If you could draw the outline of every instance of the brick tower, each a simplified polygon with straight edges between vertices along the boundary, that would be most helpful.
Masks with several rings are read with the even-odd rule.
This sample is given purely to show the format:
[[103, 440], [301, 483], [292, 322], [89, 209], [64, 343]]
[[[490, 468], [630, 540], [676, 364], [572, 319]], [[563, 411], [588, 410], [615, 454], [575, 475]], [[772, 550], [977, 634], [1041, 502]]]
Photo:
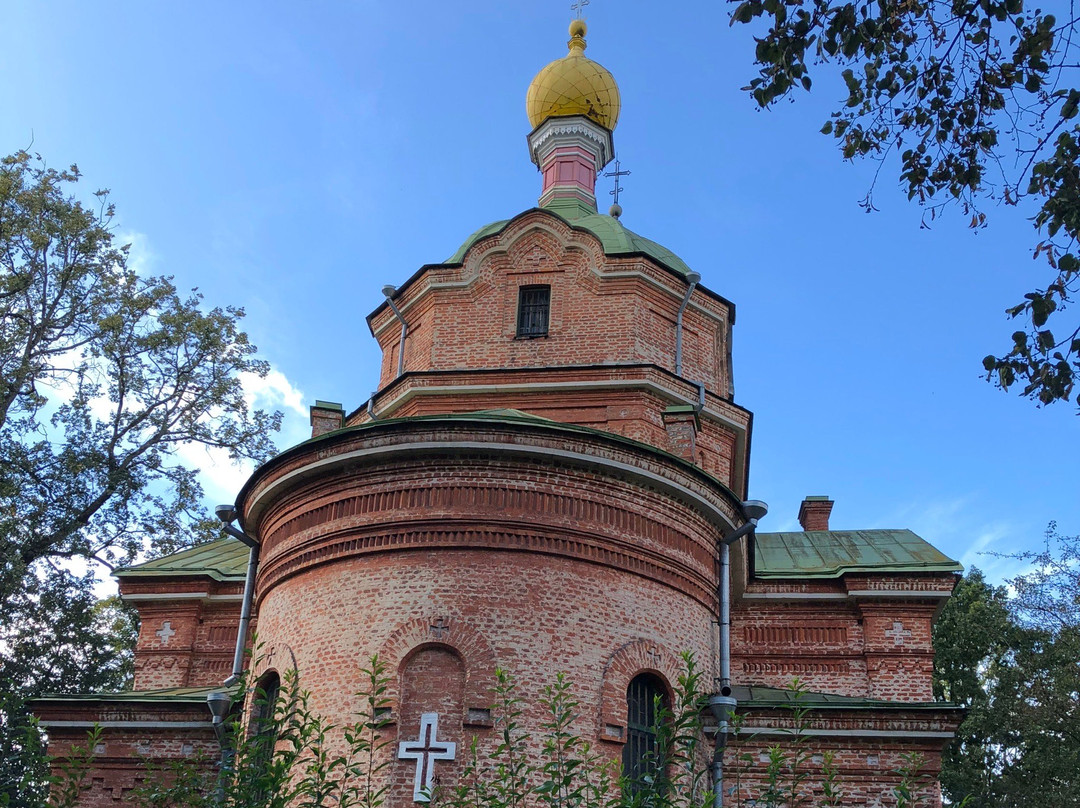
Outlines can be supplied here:
[[[252, 611], [266, 652], [256, 676], [296, 666], [317, 710], [340, 724], [355, 711], [361, 664], [377, 652], [390, 667], [394, 748], [390, 808], [422, 802], [428, 772], [452, 783], [470, 737], [492, 740], [491, 688], [496, 665], [514, 672], [526, 701], [525, 727], [539, 730], [541, 688], [565, 671], [580, 701], [579, 731], [610, 757], [634, 766], [634, 702], [640, 692], [670, 692], [684, 651], [692, 651], [711, 686], [736, 699], [754, 736], [730, 741], [757, 755], [786, 731], [785, 686], [798, 675], [820, 715], [820, 747], [836, 750], [857, 795], [868, 805], [882, 793], [903, 752], [920, 751], [932, 776], [955, 721], [953, 711], [931, 702], [929, 624], [953, 586], [958, 566], [909, 531], [830, 531], [828, 498], [810, 497], [802, 506], [803, 533], [754, 534], [746, 504], [751, 413], [734, 402], [731, 361], [734, 308], [672, 252], [624, 227], [617, 205], [604, 215], [596, 208], [595, 177], [614, 156], [613, 136], [620, 110], [619, 91], [609, 71], [584, 56], [586, 25], [578, 19], [570, 28], [569, 52], [540, 71], [528, 90], [529, 152], [543, 179], [538, 206], [477, 230], [448, 260], [422, 267], [387, 296], [367, 321], [384, 354], [377, 393], [352, 413], [325, 401], [312, 408], [313, 439], [287, 450], [255, 472], [235, 502], [241, 529], [259, 544]], [[203, 699], [228, 664], [228, 652], [212, 644], [236, 625], [246, 552], [233, 539], [118, 572], [122, 592], [143, 610], [136, 686], [175, 707]], [[762, 766], [720, 757], [751, 793]], [[118, 694], [79, 701], [88, 714], [121, 700], [146, 706], [146, 696]], [[71, 708], [72, 696], [38, 702], [45, 724], [62, 710]], [[728, 644], [726, 592], [730, 592], [730, 664], [720, 650]], [[116, 759], [127, 750], [118, 727]]]

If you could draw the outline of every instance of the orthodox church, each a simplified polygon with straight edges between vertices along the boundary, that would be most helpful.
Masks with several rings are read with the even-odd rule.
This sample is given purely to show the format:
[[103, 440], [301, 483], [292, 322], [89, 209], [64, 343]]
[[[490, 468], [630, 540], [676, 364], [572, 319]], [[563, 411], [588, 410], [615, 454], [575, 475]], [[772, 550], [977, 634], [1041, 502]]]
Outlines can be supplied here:
[[[808, 496], [798, 511], [802, 532], [768, 533], [756, 529], [767, 507], [748, 498], [752, 413], [734, 401], [732, 377], [734, 306], [670, 250], [624, 227], [617, 203], [605, 214], [597, 209], [595, 178], [612, 159], [621, 98], [613, 75], [586, 56], [585, 22], [571, 24], [568, 54], [540, 70], [527, 92], [529, 156], [543, 179], [537, 205], [477, 230], [445, 261], [420, 267], [366, 319], [384, 354], [378, 391], [354, 412], [324, 400], [311, 407], [312, 438], [283, 452], [253, 473], [232, 505], [218, 510], [230, 537], [116, 572], [123, 599], [137, 608], [141, 619], [133, 692], [44, 698], [34, 704], [53, 754], [61, 758], [95, 722], [103, 729], [83, 804], [125, 806], [147, 759], [219, 754], [212, 716], [243, 664], [242, 650], [255, 627], [266, 651], [251, 674], [268, 683], [295, 666], [317, 712], [341, 724], [356, 710], [361, 665], [377, 652], [390, 672], [391, 808], [424, 802], [434, 777], [452, 783], [472, 738], [493, 738], [492, 689], [496, 667], [514, 672], [526, 703], [523, 727], [539, 731], [541, 689], [564, 671], [580, 703], [576, 730], [604, 755], [633, 769], [648, 746], [653, 696], [669, 697], [687, 651], [693, 653], [711, 691], [710, 737], [716, 744], [717, 808], [753, 798], [768, 760], [766, 749], [791, 737], [791, 679], [803, 683], [814, 752], [834, 751], [851, 805], [889, 805], [905, 754], [921, 753], [923, 796], [940, 805], [936, 772], [961, 715], [952, 705], [933, 702], [931, 624], [956, 583], [960, 566], [908, 530], [832, 530], [828, 497]], [[732, 713], [741, 716], [738, 736], [729, 732]]]

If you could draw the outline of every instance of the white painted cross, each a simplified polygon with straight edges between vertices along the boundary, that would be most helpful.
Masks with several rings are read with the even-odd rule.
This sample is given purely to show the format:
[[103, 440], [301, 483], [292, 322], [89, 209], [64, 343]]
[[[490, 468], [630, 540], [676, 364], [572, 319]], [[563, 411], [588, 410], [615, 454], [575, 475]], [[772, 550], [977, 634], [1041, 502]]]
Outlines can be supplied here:
[[904, 645], [904, 637], [911, 637], [911, 631], [903, 629], [903, 624], [900, 622], [894, 622], [891, 630], [884, 632], [886, 636], [890, 636], [893, 638], [896, 645], [900, 646]]
[[438, 713], [424, 713], [421, 717], [419, 737], [416, 741], [404, 741], [399, 743], [399, 759], [416, 759], [416, 770], [414, 780], [414, 802], [429, 802], [433, 781], [434, 761], [439, 760], [453, 761], [456, 756], [456, 743], [436, 741], [438, 729]]
[[160, 639], [163, 646], [168, 646], [170, 638], [177, 633], [171, 626], [171, 621], [163, 621], [162, 628], [155, 632]]

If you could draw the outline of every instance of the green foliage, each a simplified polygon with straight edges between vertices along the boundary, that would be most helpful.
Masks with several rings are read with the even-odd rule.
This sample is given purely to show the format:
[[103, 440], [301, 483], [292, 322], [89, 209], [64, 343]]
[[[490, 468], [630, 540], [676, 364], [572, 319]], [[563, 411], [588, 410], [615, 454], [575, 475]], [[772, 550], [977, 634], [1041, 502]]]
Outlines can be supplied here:
[[[944, 759], [942, 786], [954, 803], [966, 800], [970, 808], [1073, 808], [1080, 803], [1080, 628], [1075, 612], [1070, 621], [1051, 628], [1028, 620], [1024, 598], [1010, 599], [1005, 589], [988, 586], [978, 569], [967, 573], [944, 609], [934, 631], [935, 661], [935, 695], [968, 707], [968, 713]], [[1046, 580], [1050, 571], [1041, 568], [1023, 577], [1030, 586]], [[1049, 600], [1028, 591], [1026, 601], [1045, 605]]]
[[[136, 792], [133, 803], [139, 808], [290, 808], [377, 808], [385, 802], [386, 786], [382, 774], [391, 762], [386, 748], [392, 743], [385, 738], [389, 703], [386, 697], [389, 681], [384, 663], [376, 656], [360, 671], [365, 685], [359, 694], [360, 710], [353, 724], [340, 728], [328, 722], [311, 709], [309, 693], [301, 689], [296, 671], [284, 673], [280, 690], [269, 693], [256, 684], [243, 687], [241, 702], [250, 706], [248, 714], [237, 708], [222, 729], [227, 764], [215, 774], [205, 760], [181, 761], [163, 769], [151, 769], [147, 780]], [[252, 715], [273, 717], [268, 720], [251, 719]]]
[[198, 293], [181, 296], [169, 278], [140, 276], [127, 265], [127, 247], [115, 245], [107, 191], [97, 192], [95, 206], [86, 206], [71, 193], [80, 176], [76, 166], [59, 172], [23, 151], [0, 159], [0, 693], [8, 694], [0, 708], [0, 788], [14, 806], [27, 797], [13, 790], [28, 763], [18, 756], [29, 747], [15, 740], [28, 727], [22, 700], [50, 691], [88, 691], [123, 687], [130, 670], [130, 627], [101, 611], [92, 592], [96, 570], [130, 562], [142, 553], [167, 553], [207, 532], [196, 473], [178, 458], [180, 447], [195, 445], [222, 449], [235, 458], [266, 459], [274, 449], [267, 435], [279, 425], [280, 415], [249, 411], [240, 383], [243, 374], [265, 375], [268, 369], [238, 326], [244, 312], [232, 308], [204, 310]]
[[[883, 162], [892, 154], [899, 159], [899, 180], [908, 197], [926, 208], [925, 225], [947, 205], [958, 205], [975, 229], [986, 225], [982, 207], [997, 200], [1014, 206], [1027, 195], [1037, 209], [1033, 221], [1039, 234], [1033, 257], [1044, 259], [1049, 269], [1046, 285], [1032, 291], [1005, 313], [1026, 323], [1004, 355], [991, 354], [982, 361], [988, 378], [1006, 390], [1018, 384], [1022, 394], [1044, 405], [1074, 397], [1080, 362], [1080, 325], [1061, 316], [1080, 283], [1076, 241], [1080, 228], [1080, 129], [1075, 120], [1080, 104], [1080, 90], [1072, 87], [1078, 17], [1065, 7], [1060, 18], [1017, 0], [960, 0], [948, 3], [925, 0], [736, 0], [730, 23], [762, 22], [754, 54], [759, 73], [746, 88], [758, 105], [766, 108], [800, 89], [811, 90], [813, 69], [836, 65], [847, 96], [820, 131], [834, 138], [844, 159], [867, 157]], [[862, 204], [873, 210], [872, 189]], [[1048, 328], [1052, 314], [1058, 327]]]
[[[633, 784], [618, 776], [617, 762], [580, 737], [578, 704], [569, 681], [563, 674], [543, 690], [538, 705], [543, 715], [540, 733], [534, 737], [522, 727], [524, 701], [513, 678], [505, 670], [496, 671], [492, 733], [476, 733], [468, 740], [461, 770], [454, 782], [435, 786], [429, 804], [438, 808], [713, 808], [707, 767], [713, 749], [705, 742], [702, 719], [708, 703], [693, 656], [686, 655], [669, 705], [657, 704], [658, 736], [654, 775]], [[161, 769], [147, 761], [148, 776], [133, 799], [136, 808], [330, 808], [381, 808], [387, 796], [392, 743], [385, 737], [389, 704], [385, 697], [389, 681], [384, 664], [375, 656], [364, 670], [358, 721], [347, 727], [335, 727], [313, 712], [294, 672], [285, 675], [276, 697], [248, 684], [223, 732], [227, 764], [218, 772], [204, 760], [184, 760]], [[747, 795], [737, 780], [726, 804], [760, 808], [831, 808], [848, 804], [834, 754], [814, 755], [808, 731], [812, 722], [803, 684], [792, 682], [791, 735], [786, 743], [770, 747], [764, 782]], [[906, 759], [892, 794], [901, 808], [922, 806], [926, 795], [923, 760], [914, 755]], [[76, 793], [91, 761], [84, 750], [76, 752], [48, 808], [58, 808], [65, 794]], [[757, 768], [753, 755], [743, 754], [747, 768]], [[742, 720], [734, 715], [731, 723], [737, 737]], [[273, 721], [260, 721], [260, 715], [273, 715]]]
[[[767, 750], [768, 760], [765, 771], [764, 785], [760, 792], [754, 795], [752, 804], [761, 808], [797, 808], [811, 805], [812, 781], [812, 753], [807, 732], [811, 723], [811, 710], [806, 704], [807, 689], [802, 681], [795, 677], [788, 688], [793, 697], [788, 706], [792, 716], [790, 739], [787, 744], [770, 746]], [[841, 805], [843, 798], [843, 791], [834, 755], [822, 755], [822, 765], [818, 772], [825, 800], [821, 805]], [[745, 751], [738, 757], [748, 768], [754, 765], [753, 755]], [[735, 722], [736, 736], [742, 733], [741, 722]], [[736, 789], [741, 795], [741, 782], [737, 782]]]
[[1031, 571], [1007, 581], [1015, 593], [1012, 604], [1014, 610], [1025, 624], [1041, 628], [1052, 633], [1080, 627], [1080, 536], [1065, 536], [1058, 533], [1056, 523], [1051, 522], [1046, 530], [1043, 550], [1016, 554], [1010, 557], [1029, 564]]
[[0, 628], [3, 650], [0, 654], [0, 750], [0, 805], [22, 808], [44, 794], [47, 773], [40, 752], [39, 734], [24, 703], [28, 697], [78, 686], [88, 691], [109, 691], [130, 687], [132, 674], [132, 649], [138, 626], [132, 609], [115, 598], [99, 601], [93, 591], [93, 576], [76, 576], [62, 569], [54, 574], [49, 585], [31, 592], [20, 592], [9, 601], [16, 619]]
[[924, 793], [924, 788], [927, 784], [927, 777], [923, 772], [925, 757], [916, 751], [902, 754], [902, 763], [897, 773], [901, 776], [893, 791], [897, 808], [917, 808], [925, 803], [922, 797]]

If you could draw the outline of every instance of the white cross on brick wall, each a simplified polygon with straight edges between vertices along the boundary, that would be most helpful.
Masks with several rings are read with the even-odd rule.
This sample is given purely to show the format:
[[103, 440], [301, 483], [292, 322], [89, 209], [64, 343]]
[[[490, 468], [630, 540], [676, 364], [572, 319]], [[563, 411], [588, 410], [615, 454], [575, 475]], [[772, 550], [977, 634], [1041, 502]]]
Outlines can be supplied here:
[[170, 638], [177, 633], [171, 626], [171, 621], [163, 621], [162, 628], [155, 632], [159, 638], [163, 646], [168, 646]]
[[438, 713], [424, 713], [421, 717], [419, 737], [416, 741], [399, 742], [399, 759], [413, 759], [417, 762], [414, 780], [414, 802], [429, 802], [433, 781], [434, 761], [439, 760], [453, 761], [456, 756], [456, 742], [437, 742], [438, 720]]
[[900, 622], [894, 622], [892, 629], [885, 632], [885, 635], [893, 638], [896, 645], [900, 646], [904, 645], [904, 637], [911, 637], [911, 631], [903, 629], [903, 624]]

